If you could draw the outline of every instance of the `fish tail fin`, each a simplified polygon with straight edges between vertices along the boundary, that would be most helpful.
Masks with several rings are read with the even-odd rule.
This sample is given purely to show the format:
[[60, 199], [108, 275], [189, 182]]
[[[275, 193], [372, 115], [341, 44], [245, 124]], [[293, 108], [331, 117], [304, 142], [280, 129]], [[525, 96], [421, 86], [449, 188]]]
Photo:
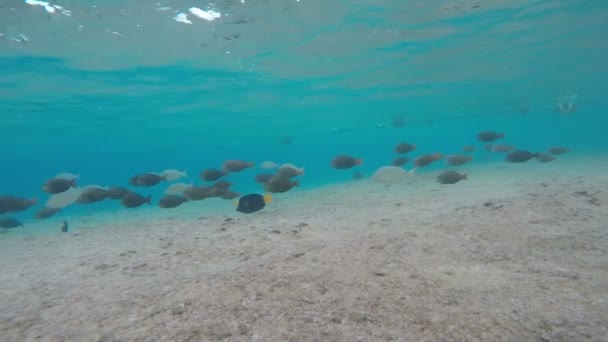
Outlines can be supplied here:
[[38, 204], [38, 200], [37, 198], [34, 198], [30, 199], [30, 200], [33, 205]]
[[364, 160], [363, 158], [359, 158], [357, 159], [356, 160], [356, 165], [362, 165], [362, 164]]
[[77, 186], [77, 182], [78, 178], [77, 177], [72, 179], [69, 182], [69, 183], [71, 187], [75, 187]]
[[263, 195], [264, 202], [265, 204], [269, 204], [272, 203], [272, 195], [269, 193], [267, 193]]
[[537, 153], [533, 153], [533, 157], [537, 158], [541, 158], [542, 157], [542, 153], [538, 152]]
[[295, 180], [293, 183], [294, 185], [294, 187], [298, 187], [300, 185], [300, 181], [299, 180]]
[[236, 209], [238, 207], [239, 199], [234, 199], [233, 201], [233, 205]]
[[443, 158], [443, 157], [442, 153], [436, 153], [432, 156], [434, 156], [434, 158], [439, 159]]
[[467, 174], [462, 174], [461, 177], [462, 180], [468, 180]]
[[145, 203], [149, 204], [150, 206], [151, 204], [151, 198], [152, 196], [150, 195], [145, 198]]
[[305, 167], [303, 167], [305, 166], [301, 167], [300, 171], [301, 171], [300, 175], [305, 175]]
[[184, 170], [183, 169], [182, 174], [184, 178], [188, 178], [187, 171], [188, 170]]

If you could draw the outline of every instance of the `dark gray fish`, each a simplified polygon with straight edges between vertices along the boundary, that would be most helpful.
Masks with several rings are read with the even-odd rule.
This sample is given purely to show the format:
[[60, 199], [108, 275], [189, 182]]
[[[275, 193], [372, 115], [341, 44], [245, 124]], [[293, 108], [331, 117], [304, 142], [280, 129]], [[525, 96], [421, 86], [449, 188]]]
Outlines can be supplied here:
[[398, 166], [400, 167], [408, 163], [410, 159], [406, 157], [397, 157], [393, 159], [392, 164], [394, 166]]
[[494, 141], [498, 139], [504, 138], [504, 134], [491, 131], [483, 131], [477, 134], [477, 138], [479, 141], [486, 142], [490, 142]]
[[226, 172], [239, 172], [246, 169], [254, 166], [254, 163], [244, 161], [240, 160], [228, 160], [223, 163], [223, 171]]
[[420, 156], [416, 158], [415, 158], [413, 162], [416, 167], [424, 167], [429, 165], [435, 161], [439, 160], [443, 157], [441, 153], [436, 153], [434, 154], [429, 154]]
[[505, 153], [513, 150], [514, 148], [513, 146], [504, 144], [490, 144], [490, 149], [492, 152], [501, 153]]
[[230, 188], [232, 185], [232, 183], [228, 181], [224, 180], [218, 180], [214, 185], [215, 188], [226, 189]]
[[448, 165], [455, 166], [459, 166], [464, 164], [472, 160], [471, 156], [462, 155], [458, 154], [453, 154], [455, 155], [449, 155], [445, 157], [445, 161]]
[[290, 179], [303, 174], [304, 172], [303, 168], [297, 168], [292, 166], [286, 165], [282, 165], [278, 170], [276, 176]]
[[230, 190], [226, 190], [220, 197], [223, 199], [229, 200], [234, 199], [240, 197], [240, 194], [236, 192]]
[[204, 169], [200, 174], [200, 178], [204, 181], [216, 181], [220, 179], [222, 177], [226, 175], [226, 173], [220, 170], [214, 169]]
[[23, 227], [23, 223], [22, 223], [16, 219], [11, 217], [1, 217], [0, 220], [0, 228], [7, 229], [19, 227]]
[[548, 149], [547, 152], [553, 155], [560, 155], [565, 153], [570, 152], [570, 149], [565, 147], [562, 147], [556, 146]]
[[172, 195], [166, 195], [160, 199], [158, 205], [159, 207], [164, 208], [176, 208], [188, 200], [180, 196]]
[[125, 188], [118, 186], [112, 186], [108, 188], [109, 198], [114, 199], [122, 199], [125, 195], [129, 193], [129, 190]]
[[416, 145], [411, 144], [406, 142], [400, 142], [394, 147], [394, 151], [397, 153], [401, 154], [405, 154], [410, 152], [416, 149]]
[[443, 184], [454, 184], [462, 180], [466, 180], [467, 179], [467, 175], [466, 174], [462, 174], [452, 170], [448, 170], [450, 171], [445, 171], [438, 175], [437, 180], [438, 183]]
[[361, 165], [363, 161], [361, 158], [356, 158], [351, 156], [345, 155], [339, 155], [332, 160], [331, 165], [333, 168], [338, 169], [348, 169], [358, 165]]
[[124, 196], [121, 201], [121, 203], [124, 207], [129, 208], [135, 208], [140, 206], [144, 204], [151, 204], [151, 196], [143, 197], [143, 196], [133, 192], [130, 192]]
[[266, 183], [264, 185], [265, 190], [272, 193], [283, 193], [288, 191], [294, 187], [299, 186], [299, 180], [292, 181], [288, 179], [280, 177], [274, 177]]
[[50, 194], [55, 194], [65, 192], [71, 188], [76, 186], [77, 178], [71, 179], [58, 178], [54, 178], [45, 182], [42, 187], [43, 191]]
[[556, 158], [552, 155], [548, 153], [540, 153], [538, 158], [537, 156], [537, 160], [542, 163], [547, 163], [555, 160]]
[[40, 209], [36, 212], [36, 213], [35, 217], [38, 219], [43, 219], [50, 218], [62, 210], [59, 208], [51, 208], [45, 207]]
[[30, 199], [20, 198], [8, 195], [2, 195], [0, 198], [0, 214], [7, 213], [12, 213], [22, 211], [27, 209], [37, 203], [37, 199]]
[[201, 200], [213, 197], [215, 196], [214, 191], [215, 187], [203, 186], [199, 186], [201, 187], [192, 186], [194, 187], [187, 188], [184, 192], [184, 196], [189, 200], [194, 201]]
[[83, 191], [82, 193], [76, 201], [77, 203], [82, 204], [88, 204], [98, 202], [104, 200], [109, 197], [110, 194], [109, 191], [101, 188], [90, 188]]
[[393, 127], [403, 127], [405, 125], [405, 121], [403, 117], [397, 117], [392, 120], [391, 125]]
[[272, 179], [274, 175], [272, 174], [267, 173], [264, 173], [256, 175], [255, 180], [258, 183], [263, 184], [267, 183], [270, 179]]
[[526, 162], [533, 158], [539, 158], [541, 154], [537, 153], [532, 153], [528, 151], [524, 150], [516, 150], [507, 154], [506, 158], [505, 156], [505, 161], [513, 163], [521, 163]]
[[281, 144], [285, 146], [286, 147], [293, 143], [294, 138], [293, 136], [282, 136], [280, 140]]
[[140, 174], [132, 177], [129, 182], [130, 185], [147, 187], [156, 185], [165, 179], [160, 175], [153, 173], [143, 173], [145, 174]]

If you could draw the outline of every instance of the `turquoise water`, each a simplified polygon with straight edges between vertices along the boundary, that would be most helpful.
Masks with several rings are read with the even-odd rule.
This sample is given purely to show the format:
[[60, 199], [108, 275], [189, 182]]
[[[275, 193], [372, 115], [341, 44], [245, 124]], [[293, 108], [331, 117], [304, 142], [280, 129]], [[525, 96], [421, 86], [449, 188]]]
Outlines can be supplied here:
[[[352, 179], [353, 170], [339, 171], [329, 167], [330, 160], [340, 153], [365, 158], [361, 170], [367, 175], [392, 161], [394, 144], [404, 140], [419, 146], [412, 156], [435, 152], [458, 153], [465, 144], [478, 146], [475, 163], [500, 161], [504, 156], [488, 154], [474, 137], [481, 129], [505, 132], [505, 143], [537, 152], [558, 144], [571, 148], [574, 156], [608, 151], [606, 104], [608, 45], [604, 36], [608, 29], [608, 3], [604, 1], [248, 1], [218, 1], [213, 5], [191, 1], [141, 4], [135, 1], [57, 1], [70, 15], [16, 1], [3, 1], [0, 10], [0, 143], [3, 152], [0, 173], [0, 192], [45, 201], [40, 185], [61, 171], [80, 174], [80, 184], [125, 185], [133, 174], [174, 168], [188, 171], [191, 181], [201, 184], [197, 174], [204, 168], [219, 167], [225, 159], [288, 162], [307, 168], [300, 187], [309, 188]], [[235, 190], [244, 193], [262, 191], [252, 180], [258, 170], [252, 169], [231, 177]], [[576, 94], [577, 111], [567, 116], [555, 113], [557, 97]], [[62, 215], [120, 208], [116, 201], [68, 208]], [[193, 5], [222, 14], [212, 21], [197, 18], [187, 11]], [[165, 186], [160, 185], [152, 189], [135, 189], [158, 200]], [[179, 12], [187, 13], [192, 24], [179, 23], [172, 18]], [[13, 215], [27, 222], [32, 219], [35, 208]], [[403, 117], [407, 125], [395, 128], [389, 125], [394, 117]], [[282, 136], [295, 137], [287, 148], [280, 143]], [[422, 171], [446, 168], [441, 162]]]

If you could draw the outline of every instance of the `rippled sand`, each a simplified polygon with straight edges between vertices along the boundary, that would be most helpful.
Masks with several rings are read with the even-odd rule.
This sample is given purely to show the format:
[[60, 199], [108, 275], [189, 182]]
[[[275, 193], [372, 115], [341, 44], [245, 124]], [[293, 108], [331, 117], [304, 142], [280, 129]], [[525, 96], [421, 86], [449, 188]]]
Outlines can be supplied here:
[[[391, 341], [604, 341], [608, 327], [608, 161], [595, 158], [563, 160], [551, 164], [495, 165], [469, 169], [469, 181], [447, 187], [434, 183], [435, 172], [420, 173], [406, 183], [388, 187], [365, 181], [342, 184], [311, 191], [297, 191], [277, 198], [267, 210], [253, 215], [239, 215], [225, 203], [214, 203], [224, 212], [211, 216], [204, 201], [173, 210], [126, 211], [72, 220], [72, 233], [41, 233], [43, 226], [0, 234], [0, 335], [3, 341], [43, 340], [48, 341]], [[120, 224], [121, 216], [130, 217]]]

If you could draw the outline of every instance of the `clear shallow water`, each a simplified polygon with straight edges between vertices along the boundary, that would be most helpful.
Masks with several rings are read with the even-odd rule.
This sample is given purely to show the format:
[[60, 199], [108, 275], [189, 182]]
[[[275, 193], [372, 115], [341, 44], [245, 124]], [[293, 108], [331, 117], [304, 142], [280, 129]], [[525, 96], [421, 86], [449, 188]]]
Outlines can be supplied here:
[[[187, 169], [195, 183], [200, 169], [218, 166], [226, 159], [287, 161], [306, 166], [303, 188], [351, 179], [352, 171], [339, 172], [328, 167], [330, 159], [341, 153], [364, 157], [363, 171], [369, 175], [378, 167], [390, 163], [393, 145], [403, 139], [419, 145], [415, 154], [459, 151], [465, 144], [475, 144], [475, 133], [486, 128], [506, 133], [506, 143], [533, 150], [543, 150], [552, 145], [564, 145], [581, 154], [608, 150], [605, 90], [608, 81], [607, 4], [601, 1], [298, 1], [288, 1], [217, 1], [214, 6], [204, 2], [182, 1], [143, 5], [134, 1], [58, 1], [54, 3], [70, 10], [70, 16], [18, 1], [3, 1], [0, 9], [0, 143], [3, 152], [0, 192], [46, 200], [39, 188], [44, 181], [62, 170], [81, 174], [81, 184], [124, 185], [132, 174], [170, 168]], [[221, 12], [221, 17], [209, 22], [189, 15], [192, 25], [175, 22], [176, 11], [187, 13], [192, 5]], [[577, 112], [569, 116], [557, 116], [554, 111], [557, 96], [578, 94]], [[259, 191], [253, 181], [254, 169], [232, 177], [237, 191]], [[70, 208], [77, 212], [116, 208], [116, 202]], [[403, 128], [375, 128], [387, 122], [400, 115], [409, 123]], [[287, 149], [279, 143], [282, 136], [294, 136], [294, 142]], [[26, 220], [34, 214], [32, 209], [14, 216]], [[157, 199], [163, 186], [151, 191]], [[483, 162], [483, 152], [478, 153], [476, 162]]]

